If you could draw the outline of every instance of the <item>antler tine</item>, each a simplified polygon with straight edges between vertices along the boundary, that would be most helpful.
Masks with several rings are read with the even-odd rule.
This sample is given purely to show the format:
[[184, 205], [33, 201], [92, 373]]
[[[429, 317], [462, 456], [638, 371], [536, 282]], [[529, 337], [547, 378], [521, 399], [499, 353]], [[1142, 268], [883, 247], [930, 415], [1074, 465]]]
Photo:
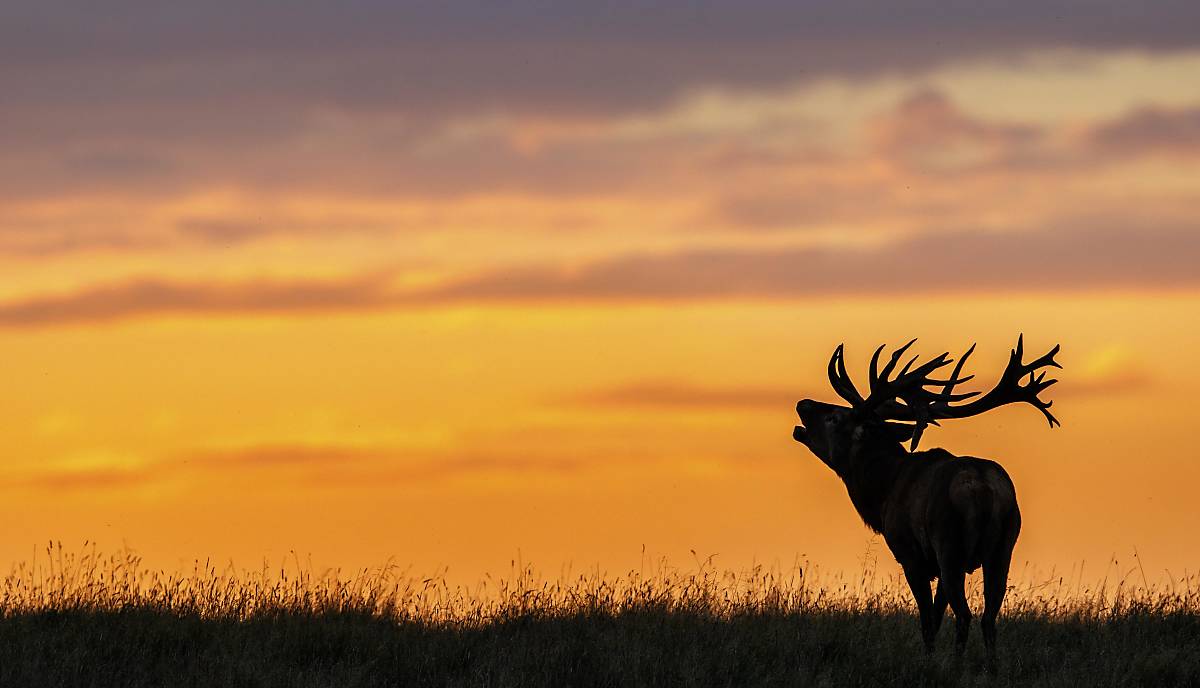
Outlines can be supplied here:
[[1063, 366], [1054, 360], [1055, 355], [1060, 351], [1061, 345], [1056, 345], [1050, 351], [1029, 364], [1024, 366], [1025, 370], [1033, 370], [1041, 367], [1050, 366], [1061, 369]]
[[918, 339], [914, 338], [894, 352], [885, 366], [881, 374], [882, 381], [886, 383], [899, 360], [904, 354]]
[[844, 344], [839, 344], [831, 357], [828, 367], [828, 375], [831, 385], [836, 393], [845, 400], [853, 405], [863, 404], [864, 399], [855, 387], [846, 370], [844, 360]]
[[846, 369], [844, 358], [844, 345], [840, 345], [837, 354], [838, 359], [837, 364], [839, 376], [854, 398], [846, 401], [861, 403], [863, 398], [853, 383]]
[[974, 375], [959, 379], [958, 377], [967, 360], [975, 350], [977, 343], [973, 343], [966, 352], [959, 358], [950, 378], [945, 385], [942, 393], [944, 397], [949, 397], [955, 385], [968, 380], [974, 378]]
[[904, 377], [908, 372], [910, 368], [918, 359], [920, 355], [913, 355], [913, 357], [903, 366], [901, 370], [898, 374], [898, 378]]
[[1053, 399], [1045, 404], [1045, 406], [1038, 407], [1039, 409], [1047, 419], [1050, 427], [1052, 428], [1056, 426], [1061, 427], [1061, 423], [1049, 410], [1053, 403]]
[[879, 356], [887, 344], [882, 344], [874, 351], [869, 364], [869, 389], [874, 390], [879, 382], [878, 368], [878, 362]]
[[[924, 379], [928, 374], [945, 366], [954, 361], [948, 357], [950, 352], [945, 352], [933, 359], [932, 359], [909, 373], [909, 377]], [[927, 380], [922, 386], [930, 384], [944, 384], [944, 381], [935, 381]], [[904, 376], [903, 372], [897, 378], [898, 381]]]

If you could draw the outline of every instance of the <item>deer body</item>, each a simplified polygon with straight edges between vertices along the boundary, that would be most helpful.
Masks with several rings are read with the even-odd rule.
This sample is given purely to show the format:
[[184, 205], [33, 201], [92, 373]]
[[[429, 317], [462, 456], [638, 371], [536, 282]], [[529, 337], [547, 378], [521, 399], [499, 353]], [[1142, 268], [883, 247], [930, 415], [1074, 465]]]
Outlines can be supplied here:
[[[999, 386], [982, 399], [957, 407], [950, 403], [978, 394], [953, 395], [953, 386], [970, 378], [958, 378], [965, 355], [948, 380], [929, 380], [928, 373], [950, 363], [945, 354], [909, 373], [910, 361], [893, 381], [888, 378], [906, 347], [895, 353], [880, 377], [877, 368], [878, 350], [871, 364], [871, 395], [864, 399], [854, 388], [843, 368], [840, 346], [830, 363], [830, 378], [835, 390], [852, 404], [849, 408], [812, 400], [799, 401], [796, 409], [802, 423], [792, 434], [839, 476], [864, 524], [882, 536], [904, 572], [918, 606], [924, 643], [930, 652], [948, 604], [956, 618], [956, 647], [961, 653], [967, 641], [971, 616], [964, 589], [965, 575], [983, 567], [985, 605], [981, 622], [991, 670], [995, 668], [996, 619], [1005, 595], [1012, 552], [1022, 525], [1014, 485], [1005, 470], [992, 460], [957, 456], [943, 449], [914, 450], [924, 425], [940, 419], [973, 415], [1005, 403], [1024, 401], [1034, 404], [1056, 423], [1037, 393], [1054, 382], [1032, 376], [1033, 369], [1054, 364], [1053, 352], [1029, 365], [1020, 363], [1020, 341]], [[923, 388], [936, 384], [944, 389], [937, 394]], [[903, 440], [913, 440], [912, 452], [901, 446]], [[936, 594], [931, 595], [930, 580], [938, 580]], [[1019, 385], [1025, 373], [1030, 373], [1029, 385]]]
[[881, 521], [879, 530], [898, 561], [911, 567], [928, 582], [944, 573], [940, 562], [949, 557], [966, 573], [971, 573], [998, 556], [1009, 556], [1020, 530], [1020, 516], [1013, 484], [1004, 469], [993, 461], [971, 457], [957, 457], [941, 449], [913, 453], [899, 459], [894, 481], [879, 508]]

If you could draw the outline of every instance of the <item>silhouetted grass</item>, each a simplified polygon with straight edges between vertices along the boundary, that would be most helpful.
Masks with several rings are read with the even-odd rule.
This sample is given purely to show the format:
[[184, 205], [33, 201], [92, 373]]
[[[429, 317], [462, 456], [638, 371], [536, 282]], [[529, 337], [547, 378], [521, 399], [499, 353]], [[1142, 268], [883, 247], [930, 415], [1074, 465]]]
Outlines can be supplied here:
[[202, 564], [183, 576], [149, 572], [132, 553], [103, 558], [91, 550], [72, 556], [53, 546], [46, 561], [15, 568], [0, 593], [0, 685], [241, 686], [520, 686], [1029, 685], [1062, 686], [1127, 685], [1200, 685], [1200, 586], [1193, 576], [1157, 587], [1119, 582], [1091, 591], [1054, 578], [1036, 585], [1017, 581], [1001, 623], [1002, 667], [996, 678], [985, 673], [977, 626], [966, 658], [956, 660], [947, 624], [936, 655], [924, 657], [907, 591], [869, 572], [856, 579], [820, 578], [797, 567], [785, 572], [758, 568], [742, 573], [719, 573], [706, 561], [687, 572], [660, 566], [607, 581], [599, 574], [555, 582], [542, 581], [520, 566], [506, 580], [489, 580], [472, 590], [450, 588], [440, 579], [411, 578], [390, 567], [343, 577], [337, 571], [316, 575], [300, 565], [251, 573], [226, 571]]

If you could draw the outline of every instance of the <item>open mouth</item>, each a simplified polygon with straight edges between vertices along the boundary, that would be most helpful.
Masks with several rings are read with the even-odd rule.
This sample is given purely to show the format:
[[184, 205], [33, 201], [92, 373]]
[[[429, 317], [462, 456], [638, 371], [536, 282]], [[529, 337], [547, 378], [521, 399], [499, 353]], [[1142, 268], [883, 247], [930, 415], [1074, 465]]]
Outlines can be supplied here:
[[804, 442], [807, 432], [806, 428], [802, 425], [795, 425], [793, 433], [793, 439], [800, 442]]

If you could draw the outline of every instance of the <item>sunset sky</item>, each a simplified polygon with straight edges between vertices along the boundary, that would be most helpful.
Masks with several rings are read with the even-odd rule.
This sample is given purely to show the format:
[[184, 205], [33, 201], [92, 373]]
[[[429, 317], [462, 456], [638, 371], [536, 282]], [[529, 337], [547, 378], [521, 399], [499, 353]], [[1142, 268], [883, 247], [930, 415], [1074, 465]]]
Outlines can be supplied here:
[[1051, 430], [1033, 408], [1009, 408], [928, 431], [922, 445], [1000, 460], [1016, 481], [1025, 523], [1014, 566], [1102, 568], [1137, 551], [1148, 575], [1200, 570], [1196, 401], [1200, 367], [1200, 4], [1104, 2], [567, 4], [546, 2], [255, 4], [219, 0], [175, 5], [144, 2], [42, 2], [0, 8], [0, 487], [0, 559], [28, 560], [39, 543], [128, 545], [162, 568], [207, 557], [251, 567], [294, 550], [323, 566], [401, 565], [466, 581], [506, 570], [517, 554], [546, 570], [637, 567], [643, 551], [688, 565], [692, 549], [726, 567], [807, 559], [826, 569], [857, 571], [866, 552], [891, 560], [858, 520], [838, 479], [791, 437], [797, 398], [833, 399], [824, 366], [840, 341], [860, 382], [874, 346], [916, 338], [926, 356], [979, 343], [971, 364], [981, 388], [995, 381], [1019, 332], [1034, 355], [1061, 342], [1062, 382], [1047, 393], [1064, 427]]

